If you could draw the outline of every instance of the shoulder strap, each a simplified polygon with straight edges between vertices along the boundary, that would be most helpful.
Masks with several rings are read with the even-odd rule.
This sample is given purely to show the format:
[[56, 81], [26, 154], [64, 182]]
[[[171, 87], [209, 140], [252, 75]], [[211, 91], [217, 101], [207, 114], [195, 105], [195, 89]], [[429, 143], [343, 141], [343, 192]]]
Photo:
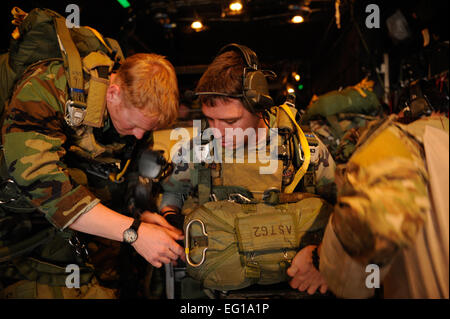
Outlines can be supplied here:
[[78, 127], [83, 121], [86, 114], [86, 108], [87, 108], [85, 100], [82, 63], [80, 55], [71, 37], [64, 18], [55, 16], [54, 21], [58, 40], [63, 57], [66, 71], [68, 76], [69, 92], [69, 99], [66, 103], [65, 108], [65, 119], [68, 125]]
[[54, 18], [57, 36], [64, 59], [66, 67], [68, 71], [69, 93], [71, 97], [74, 101], [79, 103], [84, 104], [85, 100], [84, 91], [83, 77], [82, 64], [81, 58], [77, 49], [72, 39], [68, 29], [65, 23], [65, 19], [60, 17], [56, 17]]
[[285, 193], [292, 193], [302, 178], [306, 174], [310, 161], [311, 157], [309, 145], [307, 140], [301, 128], [297, 122], [296, 123], [295, 117], [292, 112], [288, 106], [284, 104], [280, 106], [280, 107], [289, 117], [296, 128], [298, 136], [300, 140], [301, 147], [305, 156], [304, 161], [302, 165], [295, 175], [292, 183], [285, 188]]

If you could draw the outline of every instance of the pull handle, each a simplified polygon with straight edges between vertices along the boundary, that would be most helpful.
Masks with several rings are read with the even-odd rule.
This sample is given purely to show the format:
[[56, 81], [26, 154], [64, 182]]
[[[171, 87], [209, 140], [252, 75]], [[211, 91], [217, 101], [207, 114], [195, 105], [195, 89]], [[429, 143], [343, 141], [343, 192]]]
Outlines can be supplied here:
[[200, 262], [198, 263], [194, 263], [191, 259], [189, 253], [190, 253], [189, 242], [190, 242], [189, 237], [189, 230], [191, 225], [195, 222], [197, 222], [201, 224], [203, 235], [208, 236], [206, 232], [204, 223], [200, 220], [198, 219], [194, 219], [189, 222], [186, 227], [185, 242], [185, 248], [186, 260], [189, 265], [193, 267], [198, 267], [203, 264], [205, 260], [207, 247], [203, 249], [202, 254], [202, 258]]

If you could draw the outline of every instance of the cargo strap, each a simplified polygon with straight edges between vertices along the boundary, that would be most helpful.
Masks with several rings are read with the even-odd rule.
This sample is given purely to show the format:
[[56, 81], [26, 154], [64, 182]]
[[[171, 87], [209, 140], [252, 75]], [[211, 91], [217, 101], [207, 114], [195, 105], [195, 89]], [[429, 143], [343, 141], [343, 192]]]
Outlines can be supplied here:
[[204, 165], [200, 164], [196, 164], [197, 168], [198, 176], [198, 194], [199, 204], [202, 205], [207, 202], [210, 201], [211, 189], [211, 173], [210, 168], [204, 166]]

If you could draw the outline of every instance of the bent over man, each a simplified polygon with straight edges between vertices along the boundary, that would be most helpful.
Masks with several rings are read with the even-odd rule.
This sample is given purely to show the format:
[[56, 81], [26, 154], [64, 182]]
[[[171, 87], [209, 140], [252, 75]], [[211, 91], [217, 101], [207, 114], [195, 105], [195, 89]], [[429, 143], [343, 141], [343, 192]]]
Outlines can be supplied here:
[[3, 180], [7, 181], [2, 190], [14, 189], [13, 198], [1, 206], [1, 215], [11, 222], [5, 245], [0, 272], [3, 286], [11, 285], [3, 291], [3, 297], [47, 298], [56, 297], [66, 297], [105, 298], [114, 297], [111, 290], [97, 288], [95, 292], [91, 281], [92, 273], [85, 265], [80, 267], [81, 289], [66, 289], [64, 266], [70, 263], [84, 265], [79, 259], [84, 250], [73, 235], [73, 230], [131, 244], [139, 254], [156, 267], [177, 259], [183, 255], [183, 249], [175, 242], [181, 238], [181, 233], [156, 214], [145, 212], [139, 221], [118, 212], [124, 205], [124, 190], [121, 182], [137, 140], [142, 139], [146, 133], [169, 124], [177, 117], [178, 99], [178, 89], [174, 68], [164, 57], [154, 54], [137, 54], [126, 59], [116, 73], [110, 75], [105, 98], [106, 107], [100, 111], [99, 125], [72, 125], [67, 102], [70, 89], [67, 75], [62, 61], [47, 61], [29, 69], [18, 84], [6, 110], [2, 129], [3, 159]]

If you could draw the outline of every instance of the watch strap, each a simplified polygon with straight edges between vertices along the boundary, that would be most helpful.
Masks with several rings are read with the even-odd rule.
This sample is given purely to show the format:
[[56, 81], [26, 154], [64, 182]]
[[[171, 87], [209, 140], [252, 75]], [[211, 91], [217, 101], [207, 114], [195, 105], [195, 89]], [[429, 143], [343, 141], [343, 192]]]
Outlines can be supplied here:
[[135, 230], [137, 232], [139, 227], [141, 223], [141, 221], [140, 217], [136, 217], [133, 222], [131, 226], [130, 227], [130, 228]]

